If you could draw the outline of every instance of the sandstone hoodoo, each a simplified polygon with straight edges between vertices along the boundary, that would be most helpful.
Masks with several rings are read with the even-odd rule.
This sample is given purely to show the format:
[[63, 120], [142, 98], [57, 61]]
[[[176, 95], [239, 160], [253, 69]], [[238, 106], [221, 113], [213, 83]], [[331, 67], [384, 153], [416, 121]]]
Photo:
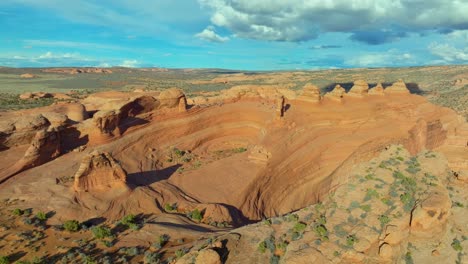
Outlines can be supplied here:
[[355, 81], [353, 86], [347, 94], [348, 96], [361, 97], [362, 97], [368, 94], [369, 86], [367, 82], [363, 80], [358, 80], [356, 81]]
[[337, 101], [341, 102], [341, 101], [343, 97], [346, 92], [346, 90], [338, 84], [337, 84], [332, 91], [325, 94], [325, 98], [335, 101]]
[[405, 83], [401, 79], [394, 83], [390, 86], [385, 89], [385, 93], [388, 94], [408, 94], [410, 93]]
[[73, 186], [75, 191], [83, 191], [87, 192], [94, 191], [106, 191], [124, 189], [124, 190], [128, 189], [127, 184], [127, 174], [117, 161], [107, 152], [101, 153], [96, 151], [84, 157], [79, 168], [74, 177], [74, 184]]
[[301, 95], [297, 97], [297, 101], [298, 100], [309, 102], [313, 102], [315, 103], [320, 102], [321, 98], [320, 93], [320, 89], [316, 86], [310, 83], [306, 83], [308, 84], [304, 85], [303, 90]]
[[370, 89], [369, 88], [368, 94], [371, 95], [384, 95], [385, 93], [384, 94], [384, 89], [381, 83], [378, 83], [376, 86]]
[[278, 96], [276, 99], [276, 117], [279, 118], [283, 117], [284, 113], [284, 107], [285, 101], [284, 96]]

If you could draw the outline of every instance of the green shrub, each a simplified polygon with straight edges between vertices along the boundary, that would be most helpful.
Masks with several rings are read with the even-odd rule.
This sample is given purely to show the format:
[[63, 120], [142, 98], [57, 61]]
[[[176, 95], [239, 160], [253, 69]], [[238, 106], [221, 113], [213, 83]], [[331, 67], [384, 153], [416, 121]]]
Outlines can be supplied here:
[[153, 242], [153, 247], [155, 247], [157, 249], [161, 249], [168, 242], [170, 238], [169, 235], [165, 234], [159, 236], [157, 241], [154, 244]]
[[350, 247], [354, 247], [352, 246], [356, 243], [354, 242], [357, 242], [357, 239], [355, 235], [348, 235], [346, 239], [346, 246]]
[[326, 227], [324, 225], [320, 224], [314, 227], [314, 231], [319, 238], [323, 240], [328, 240], [328, 231]]
[[241, 153], [247, 151], [247, 149], [243, 147], [239, 147], [241, 148], [237, 148], [232, 151], [236, 153]]
[[6, 256], [0, 256], [0, 264], [10, 264], [10, 261], [8, 257]]
[[202, 212], [201, 212], [197, 209], [193, 210], [193, 211], [189, 213], [189, 217], [193, 220], [197, 222], [199, 222], [203, 219], [203, 215]]
[[24, 214], [24, 211], [21, 209], [17, 208], [15, 209], [14, 209], [12, 213], [14, 214], [12, 215], [20, 216]]
[[64, 222], [63, 227], [66, 231], [72, 232], [76, 232], [80, 229], [80, 225], [78, 221], [76, 220], [68, 220]]
[[171, 205], [171, 204], [166, 203], [164, 208], [166, 212], [171, 212], [176, 210], [177, 209], [177, 205], [175, 204]]
[[159, 263], [161, 256], [161, 254], [156, 252], [154, 252], [146, 251], [144, 255], [144, 263]]
[[452, 248], [457, 251], [462, 251], [463, 249], [463, 248], [460, 241], [458, 239], [454, 238], [451, 244]]
[[288, 222], [295, 222], [299, 220], [299, 216], [296, 214], [289, 214], [286, 219]]
[[46, 213], [42, 212], [38, 212], [35, 217], [39, 220], [42, 221], [43, 221], [47, 220], [47, 216]]
[[179, 249], [175, 251], [175, 255], [177, 259], [179, 259], [185, 255], [187, 251], [186, 249]]
[[371, 205], [365, 204], [367, 205], [361, 205], [360, 208], [361, 209], [366, 212], [370, 212], [371, 208]]
[[258, 248], [259, 252], [264, 253], [266, 252], [267, 246], [265, 241], [261, 241], [263, 242], [259, 243]]
[[390, 218], [388, 216], [384, 215], [380, 215], [378, 218], [378, 219], [380, 222], [382, 227], [389, 223], [390, 222]]
[[102, 226], [95, 226], [97, 227], [92, 227], [91, 230], [95, 238], [100, 239], [101, 239], [113, 236], [111, 231], [108, 227]]
[[294, 232], [299, 232], [299, 233], [304, 231], [306, 229], [307, 225], [305, 223], [299, 222], [295, 224], [293, 228]]

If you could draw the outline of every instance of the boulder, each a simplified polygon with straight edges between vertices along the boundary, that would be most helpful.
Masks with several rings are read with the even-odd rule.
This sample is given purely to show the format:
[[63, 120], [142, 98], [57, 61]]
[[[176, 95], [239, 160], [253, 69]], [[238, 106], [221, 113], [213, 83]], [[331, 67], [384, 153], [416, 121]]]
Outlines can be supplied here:
[[378, 83], [376, 86], [370, 89], [369, 88], [368, 94], [371, 95], [384, 95], [384, 89], [381, 83]]
[[316, 86], [310, 83], [306, 83], [308, 84], [304, 85], [302, 94], [296, 98], [299, 100], [309, 102], [315, 102], [313, 103], [319, 102], [321, 98], [320, 93], [320, 89]]
[[33, 93], [29, 92], [27, 92], [22, 94], [18, 97], [23, 100], [34, 98], [33, 97]]
[[406, 86], [406, 85], [401, 79], [391, 85], [384, 90], [386, 94], [408, 94], [410, 93]]
[[333, 90], [332, 91], [325, 94], [325, 98], [327, 98], [334, 101], [339, 101], [340, 103], [346, 91], [345, 90], [345, 89], [338, 84], [337, 84]]
[[367, 82], [363, 80], [356, 80], [353, 86], [347, 94], [347, 95], [357, 97], [362, 97], [368, 94], [369, 86]]
[[201, 250], [196, 258], [195, 264], [220, 264], [222, 263], [219, 255], [215, 250], [211, 249], [203, 249], [205, 250]]
[[161, 92], [158, 97], [158, 99], [160, 103], [160, 108], [175, 108], [179, 106], [179, 102], [181, 98], [185, 98], [185, 96], [182, 90], [177, 88], [171, 88]]
[[415, 208], [412, 214], [412, 218], [410, 223], [412, 235], [429, 238], [444, 231], [449, 215], [450, 217], [451, 200], [446, 189], [444, 188], [437, 188], [430, 193], [426, 199], [422, 201], [422, 203]]
[[[102, 135], [103, 134], [113, 136], [118, 128], [118, 127], [120, 123], [120, 111], [118, 110], [103, 110], [96, 113], [95, 113], [93, 117], [93, 121], [94, 125], [98, 128]], [[119, 134], [119, 132], [116, 133]]]
[[96, 151], [84, 157], [78, 170], [74, 176], [74, 191], [100, 191], [112, 189], [128, 189], [126, 182], [127, 182], [127, 173], [115, 159], [107, 152], [101, 153]]

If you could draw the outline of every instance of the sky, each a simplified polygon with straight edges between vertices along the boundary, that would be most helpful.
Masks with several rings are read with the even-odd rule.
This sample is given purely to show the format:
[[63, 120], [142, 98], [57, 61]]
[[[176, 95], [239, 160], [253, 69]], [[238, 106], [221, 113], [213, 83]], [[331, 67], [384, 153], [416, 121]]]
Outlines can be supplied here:
[[340, 68], [395, 67], [458, 64], [468, 64], [468, 0], [244, 0], [4, 0], [0, 0], [0, 66], [15, 67], [48, 67], [73, 66], [113, 67], [216, 68], [246, 70], [331, 69]]

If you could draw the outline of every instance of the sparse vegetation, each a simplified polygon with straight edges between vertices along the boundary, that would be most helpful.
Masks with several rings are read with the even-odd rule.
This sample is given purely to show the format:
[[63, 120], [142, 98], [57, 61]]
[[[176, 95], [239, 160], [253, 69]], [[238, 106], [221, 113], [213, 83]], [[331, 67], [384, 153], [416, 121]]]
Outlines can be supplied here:
[[462, 244], [461, 246], [461, 241], [456, 238], [454, 238], [451, 244], [452, 248], [457, 251], [462, 251], [463, 249]]
[[80, 227], [80, 223], [78, 221], [74, 220], [68, 220], [64, 222], [63, 227], [66, 231], [72, 232], [76, 232], [79, 231]]
[[201, 222], [201, 221], [203, 218], [203, 214], [199, 209], [195, 209], [189, 213], [188, 216], [190, 218], [194, 221], [197, 222]]
[[171, 204], [173, 205], [166, 203], [164, 207], [165, 211], [168, 212], [172, 212], [177, 210], [177, 204]]
[[351, 247], [355, 246], [354, 245], [357, 241], [357, 239], [355, 235], [348, 235], [346, 239], [346, 246]]
[[4, 256], [0, 256], [0, 264], [10, 264], [10, 261], [8, 257]]
[[92, 227], [91, 230], [93, 234], [94, 237], [98, 239], [102, 239], [107, 238], [112, 236], [112, 232], [111, 231], [108, 227], [102, 226], [94, 226], [96, 227]]
[[157, 249], [160, 249], [166, 245], [170, 238], [167, 234], [163, 234], [158, 237], [157, 241], [153, 243], [153, 247]]
[[47, 214], [43, 212], [42, 213], [41, 211], [37, 213], [35, 217], [37, 217], [35, 218], [41, 221], [46, 221], [47, 219]]
[[24, 211], [21, 209], [17, 208], [12, 211], [13, 215], [18, 216], [20, 216], [24, 214]]

